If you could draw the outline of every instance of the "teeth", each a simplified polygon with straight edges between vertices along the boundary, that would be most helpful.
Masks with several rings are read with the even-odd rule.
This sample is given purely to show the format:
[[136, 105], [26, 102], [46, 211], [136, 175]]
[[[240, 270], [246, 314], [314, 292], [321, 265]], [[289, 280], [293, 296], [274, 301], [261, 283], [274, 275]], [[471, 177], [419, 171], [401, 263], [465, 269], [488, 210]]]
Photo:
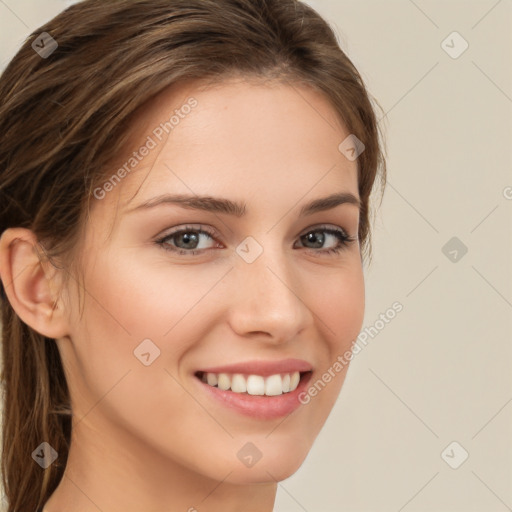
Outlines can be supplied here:
[[218, 385], [219, 389], [226, 390], [230, 389], [231, 385], [231, 380], [229, 375], [228, 374], [220, 373], [218, 376]]
[[254, 375], [250, 375], [247, 379], [247, 393], [251, 395], [265, 395], [265, 379], [261, 376]]
[[300, 379], [300, 375], [299, 372], [295, 372], [291, 375], [290, 382], [290, 390], [295, 390], [297, 387]]
[[282, 387], [283, 393], [285, 393], [290, 391], [290, 381], [291, 379], [289, 374], [285, 374], [282, 380]]
[[265, 381], [265, 394], [268, 396], [282, 395], [283, 391], [282, 380], [281, 375], [273, 375], [268, 377]]
[[231, 387], [231, 391], [239, 393], [243, 393], [247, 391], [247, 384], [245, 378], [242, 376], [244, 375], [236, 374], [232, 376]]
[[275, 396], [294, 391], [298, 386], [300, 379], [300, 374], [297, 370], [296, 372], [283, 374], [276, 374], [266, 377], [255, 375], [230, 374], [222, 373], [218, 374], [212, 373], [207, 373], [202, 375], [202, 381], [213, 387], [217, 386], [221, 390], [230, 390], [236, 393], [246, 393], [250, 395], [258, 395]]

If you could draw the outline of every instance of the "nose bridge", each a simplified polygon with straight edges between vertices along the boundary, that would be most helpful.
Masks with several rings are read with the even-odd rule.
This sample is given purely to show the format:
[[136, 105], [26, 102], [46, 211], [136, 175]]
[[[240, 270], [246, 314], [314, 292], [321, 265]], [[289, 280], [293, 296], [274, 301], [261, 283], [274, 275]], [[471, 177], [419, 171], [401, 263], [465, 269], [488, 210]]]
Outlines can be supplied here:
[[286, 255], [281, 244], [270, 245], [268, 242], [264, 247], [253, 239], [244, 241], [237, 249], [238, 257], [235, 264], [235, 273], [234, 278], [239, 285], [233, 298], [231, 312], [231, 320], [233, 328], [241, 334], [246, 334], [250, 332], [266, 332], [276, 339], [284, 340], [291, 338], [303, 328], [311, 315], [297, 289], [299, 284], [290, 256]]

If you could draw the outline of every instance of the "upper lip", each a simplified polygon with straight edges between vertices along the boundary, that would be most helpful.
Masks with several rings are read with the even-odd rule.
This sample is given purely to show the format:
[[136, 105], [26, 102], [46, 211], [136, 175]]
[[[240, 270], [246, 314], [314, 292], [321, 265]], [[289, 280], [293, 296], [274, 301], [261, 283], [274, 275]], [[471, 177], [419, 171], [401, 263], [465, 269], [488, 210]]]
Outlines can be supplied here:
[[229, 365], [204, 368], [198, 371], [206, 373], [223, 373], [234, 374], [238, 373], [243, 374], [251, 374], [263, 376], [267, 376], [284, 373], [303, 372], [312, 371], [312, 365], [304, 360], [291, 358], [287, 359], [277, 360], [272, 361], [258, 360], [248, 361], [236, 363]]

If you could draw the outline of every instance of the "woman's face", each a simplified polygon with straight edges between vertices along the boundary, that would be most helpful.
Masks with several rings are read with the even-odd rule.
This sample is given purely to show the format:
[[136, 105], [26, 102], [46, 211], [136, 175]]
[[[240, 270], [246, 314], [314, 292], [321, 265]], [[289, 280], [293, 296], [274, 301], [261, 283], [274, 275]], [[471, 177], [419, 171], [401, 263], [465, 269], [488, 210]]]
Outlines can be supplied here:
[[[339, 123], [331, 106], [321, 94], [297, 85], [257, 85], [232, 81], [202, 90], [190, 83], [158, 95], [136, 118], [133, 151], [121, 157], [109, 180], [96, 190], [81, 256], [85, 290], [83, 315], [79, 309], [77, 281], [71, 280], [69, 292], [69, 338], [58, 339], [70, 390], [75, 418], [74, 449], [93, 450], [97, 455], [144, 466], [148, 460], [162, 468], [175, 465], [213, 479], [241, 483], [282, 480], [296, 471], [306, 456], [339, 394], [347, 369], [332, 372], [337, 359], [348, 350], [361, 329], [364, 309], [364, 286], [359, 241], [342, 242], [343, 236], [358, 237], [359, 207], [353, 202], [340, 202], [302, 211], [306, 205], [335, 194], [351, 194], [358, 200], [357, 161], [346, 157], [338, 147], [350, 134]], [[331, 379], [307, 402], [305, 392], [331, 368]], [[297, 370], [301, 378], [296, 391], [287, 391], [294, 382]], [[171, 196], [187, 196], [190, 202], [172, 203]]]

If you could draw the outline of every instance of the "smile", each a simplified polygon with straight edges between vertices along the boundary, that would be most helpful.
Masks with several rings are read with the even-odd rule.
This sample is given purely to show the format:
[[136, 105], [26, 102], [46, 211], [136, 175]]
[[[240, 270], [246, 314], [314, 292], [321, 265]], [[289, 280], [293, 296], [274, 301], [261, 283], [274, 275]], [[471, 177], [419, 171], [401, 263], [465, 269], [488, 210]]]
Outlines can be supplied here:
[[299, 383], [301, 376], [300, 372], [294, 371], [295, 372], [281, 374], [279, 373], [267, 376], [255, 375], [256, 374], [247, 375], [236, 373], [232, 374], [224, 373], [219, 373], [197, 372], [196, 376], [209, 385], [220, 389], [226, 391], [230, 390], [234, 393], [253, 395], [277, 396], [295, 391]]
[[259, 420], [265, 421], [280, 418], [290, 414], [302, 405], [298, 397], [306, 388], [312, 377], [312, 371], [281, 373], [264, 376], [255, 374], [220, 373], [199, 371], [195, 373], [194, 381], [199, 385], [198, 392], [211, 399], [222, 407], [237, 413]]

